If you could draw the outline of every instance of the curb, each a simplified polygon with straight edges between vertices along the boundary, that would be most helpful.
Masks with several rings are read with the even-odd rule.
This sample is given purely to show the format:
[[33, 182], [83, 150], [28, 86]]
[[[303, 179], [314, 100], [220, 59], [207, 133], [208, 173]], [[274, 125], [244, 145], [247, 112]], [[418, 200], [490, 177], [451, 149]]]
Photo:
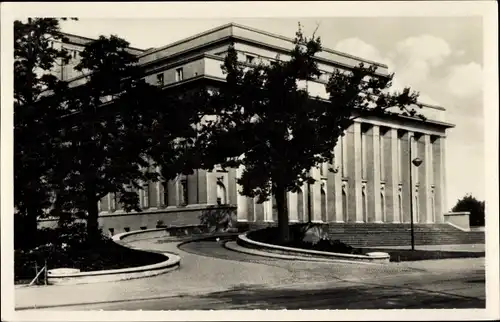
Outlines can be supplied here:
[[[160, 254], [166, 257], [166, 260], [159, 263], [143, 266], [118, 269], [83, 272], [60, 274], [48, 272], [47, 280], [49, 285], [68, 285], [87, 284], [111, 282], [134, 279], [155, 276], [169, 272], [179, 268], [180, 264], [180, 256], [175, 254], [162, 252]], [[142, 233], [148, 233], [152, 231], [160, 231], [164, 229], [153, 229], [149, 230], [142, 230], [124, 233], [113, 236], [112, 240], [120, 246], [144, 252], [159, 253], [130, 247], [122, 240], [126, 237], [132, 235], [138, 235]]]
[[298, 256], [303, 255], [302, 257], [321, 258], [326, 258], [332, 260], [344, 260], [360, 263], [366, 262], [373, 263], [389, 263], [390, 259], [390, 255], [387, 253], [378, 252], [370, 253], [367, 255], [361, 255], [337, 253], [328, 252], [322, 251], [310, 250], [274, 245], [252, 240], [247, 237], [247, 232], [238, 236], [237, 240], [237, 244], [242, 247], [251, 248], [256, 249], [260, 251], [264, 250], [270, 253], [275, 253], [282, 255]]
[[306, 261], [311, 262], [336, 263], [356, 264], [373, 265], [383, 265], [383, 263], [373, 262], [357, 261], [353, 261], [338, 259], [333, 259], [317, 257], [309, 257], [281, 254], [269, 252], [248, 248], [243, 247], [239, 245], [235, 242], [226, 242], [223, 246], [229, 250], [246, 254], [265, 257], [272, 258], [289, 260]]

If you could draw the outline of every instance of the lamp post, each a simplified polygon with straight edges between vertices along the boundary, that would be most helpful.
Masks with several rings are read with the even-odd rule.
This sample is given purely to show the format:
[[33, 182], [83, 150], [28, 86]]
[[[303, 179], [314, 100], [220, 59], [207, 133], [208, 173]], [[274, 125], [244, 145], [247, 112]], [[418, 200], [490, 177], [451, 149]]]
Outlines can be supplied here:
[[412, 177], [413, 172], [412, 169], [412, 165], [413, 165], [418, 168], [422, 163], [423, 162], [420, 158], [416, 157], [417, 158], [412, 159], [412, 141], [413, 137], [411, 135], [409, 138], [409, 157], [410, 163], [409, 161], [410, 189], [410, 220], [411, 242], [411, 247], [412, 251], [415, 250], [414, 235], [414, 224], [413, 203], [413, 188]]

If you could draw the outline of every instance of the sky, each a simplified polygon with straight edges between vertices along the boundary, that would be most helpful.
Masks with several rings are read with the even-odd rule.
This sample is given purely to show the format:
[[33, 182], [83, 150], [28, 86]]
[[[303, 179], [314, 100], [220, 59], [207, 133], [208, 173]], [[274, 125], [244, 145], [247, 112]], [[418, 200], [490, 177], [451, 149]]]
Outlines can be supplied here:
[[117, 35], [125, 39], [134, 47], [144, 49], [162, 46], [224, 24], [232, 22], [293, 38], [299, 21], [306, 35], [310, 35], [314, 30], [321, 38], [323, 46], [387, 64], [390, 71], [395, 73], [394, 89], [409, 86], [420, 93], [420, 100], [425, 103], [446, 107], [446, 121], [457, 126], [449, 130], [446, 145], [447, 205], [450, 209], [458, 199], [469, 193], [481, 200], [485, 200], [485, 161], [483, 91], [483, 41], [482, 18], [478, 16], [458, 17], [358, 17], [294, 18], [180, 19], [165, 18], [142, 19], [83, 19], [61, 23], [63, 31], [93, 38], [102, 35]]

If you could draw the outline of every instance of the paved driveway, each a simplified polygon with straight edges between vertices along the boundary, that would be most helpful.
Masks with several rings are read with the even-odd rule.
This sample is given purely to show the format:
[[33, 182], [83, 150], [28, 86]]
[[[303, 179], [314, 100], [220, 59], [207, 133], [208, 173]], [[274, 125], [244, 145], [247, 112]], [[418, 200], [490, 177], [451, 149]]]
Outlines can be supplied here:
[[[291, 308], [304, 306], [312, 292], [317, 297], [338, 298], [330, 301], [315, 301], [319, 308], [325, 307], [340, 308], [362, 303], [367, 306], [370, 298], [379, 296], [384, 299], [384, 303], [377, 302], [380, 307], [391, 305], [408, 306], [428, 303], [432, 297], [449, 299], [438, 303], [460, 307], [484, 305], [484, 258], [430, 261], [418, 263], [391, 263], [383, 266], [345, 263], [324, 263], [278, 260], [231, 252], [212, 242], [187, 244], [179, 249], [176, 243], [158, 243], [158, 240], [151, 239], [131, 243], [137, 248], [177, 253], [181, 256], [181, 266], [179, 270], [155, 277], [118, 282], [69, 286], [56, 286], [16, 289], [16, 308], [64, 306], [68, 309], [152, 309], [226, 308], [241, 305], [248, 307], [248, 303], [235, 303], [230, 297], [240, 298], [246, 294], [258, 308], [286, 307], [287, 302]], [[294, 296], [303, 298], [278, 302], [275, 298], [294, 298]], [[402, 294], [410, 294], [406, 298], [410, 303], [400, 301]], [[417, 294], [427, 294], [416, 302]], [[352, 301], [345, 302], [350, 293]], [[179, 296], [191, 299], [184, 302]]]

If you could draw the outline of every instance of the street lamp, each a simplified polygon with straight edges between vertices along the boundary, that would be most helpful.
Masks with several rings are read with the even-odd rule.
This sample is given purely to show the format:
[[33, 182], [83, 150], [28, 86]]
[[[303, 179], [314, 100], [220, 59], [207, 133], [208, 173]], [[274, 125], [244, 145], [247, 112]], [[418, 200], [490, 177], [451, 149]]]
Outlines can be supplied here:
[[409, 144], [410, 145], [409, 154], [410, 164], [409, 162], [410, 188], [410, 220], [411, 242], [411, 249], [415, 251], [414, 234], [414, 224], [413, 203], [413, 196], [412, 169], [412, 165], [413, 165], [418, 168], [421, 164], [422, 164], [423, 160], [417, 157], [412, 160], [412, 138], [414, 137], [410, 137]]

